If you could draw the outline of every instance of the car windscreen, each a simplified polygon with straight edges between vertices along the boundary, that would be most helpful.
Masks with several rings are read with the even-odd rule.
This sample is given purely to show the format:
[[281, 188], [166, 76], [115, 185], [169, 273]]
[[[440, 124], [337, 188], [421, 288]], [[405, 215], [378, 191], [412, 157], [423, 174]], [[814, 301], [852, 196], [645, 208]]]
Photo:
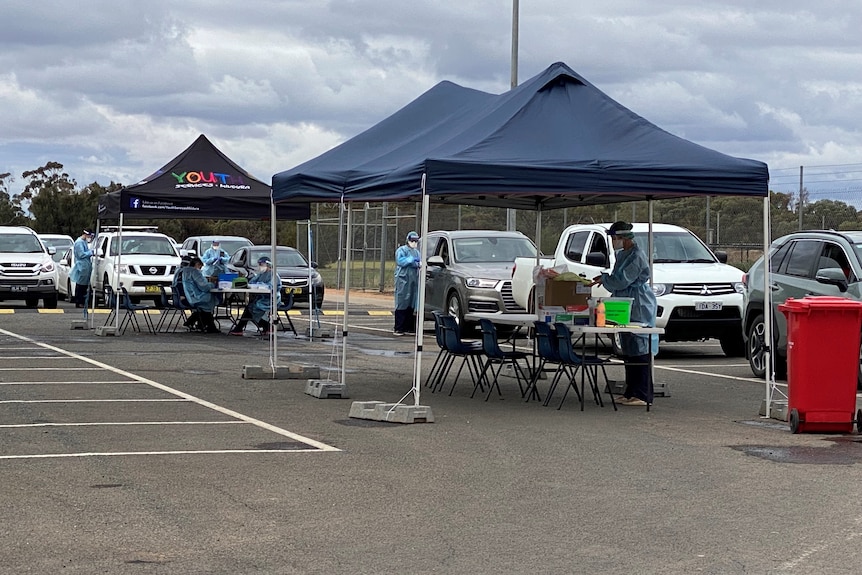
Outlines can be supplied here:
[[46, 247], [52, 247], [56, 248], [55, 254], [52, 255], [52, 259], [56, 262], [61, 262], [64, 252], [74, 244], [66, 238], [40, 238]]
[[228, 254], [232, 255], [238, 250], [243, 247], [250, 245], [249, 242], [241, 240], [220, 240], [220, 248]]
[[[278, 250], [276, 256], [276, 268], [283, 267], [307, 267], [308, 265], [303, 255], [297, 251], [292, 251]], [[250, 252], [250, 257], [249, 261], [250, 265], [255, 266], [261, 257], [271, 257], [271, 252], [268, 250], [256, 250]]]
[[528, 238], [510, 237], [473, 237], [471, 238], [457, 238], [453, 240], [454, 261], [458, 263], [473, 263], [512, 262], [518, 257], [536, 257], [536, 248]]
[[[653, 232], [653, 263], [713, 263], [717, 261], [711, 251], [693, 234], [686, 232]], [[647, 253], [648, 236], [647, 232], [636, 232], [635, 241], [643, 251]]]
[[11, 253], [44, 253], [45, 251], [39, 240], [35, 235], [23, 233], [21, 234], [16, 234], [0, 234], [0, 252]]
[[[125, 255], [142, 254], [147, 255], [166, 255], [175, 256], [176, 254], [173, 246], [170, 241], [166, 238], [146, 236], [126, 236], [125, 234], [122, 238], [122, 253]], [[114, 239], [111, 244], [111, 255], [114, 256], [118, 255], [118, 248], [119, 242]]]

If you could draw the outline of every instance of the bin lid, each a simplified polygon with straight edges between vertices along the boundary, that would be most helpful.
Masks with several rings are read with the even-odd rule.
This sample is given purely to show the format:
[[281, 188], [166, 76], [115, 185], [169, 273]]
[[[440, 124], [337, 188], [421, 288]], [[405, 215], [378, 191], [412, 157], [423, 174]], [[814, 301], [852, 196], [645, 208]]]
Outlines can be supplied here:
[[862, 313], [862, 302], [846, 298], [833, 296], [807, 296], [800, 299], [789, 298], [782, 304], [778, 305], [779, 310], [786, 313], [789, 312], [808, 313], [812, 311], [856, 311]]

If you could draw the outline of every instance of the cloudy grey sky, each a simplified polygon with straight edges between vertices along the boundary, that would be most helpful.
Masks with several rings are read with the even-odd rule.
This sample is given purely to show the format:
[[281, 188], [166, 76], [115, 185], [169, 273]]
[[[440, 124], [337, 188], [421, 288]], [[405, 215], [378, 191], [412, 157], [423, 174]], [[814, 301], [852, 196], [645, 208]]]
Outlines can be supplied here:
[[[0, 0], [0, 171], [13, 173], [12, 193], [22, 189], [21, 172], [58, 160], [79, 184], [118, 181], [129, 185], [152, 173], [204, 133], [229, 156], [263, 181], [328, 149], [379, 121], [443, 80], [498, 94], [510, 86], [512, 0], [145, 0]], [[799, 165], [813, 166], [862, 188], [862, 41], [862, 3], [857, 0], [714, 0], [520, 0], [519, 76], [522, 81], [561, 60], [619, 102], [668, 131], [724, 153], [768, 162], [775, 183], [796, 180]]]

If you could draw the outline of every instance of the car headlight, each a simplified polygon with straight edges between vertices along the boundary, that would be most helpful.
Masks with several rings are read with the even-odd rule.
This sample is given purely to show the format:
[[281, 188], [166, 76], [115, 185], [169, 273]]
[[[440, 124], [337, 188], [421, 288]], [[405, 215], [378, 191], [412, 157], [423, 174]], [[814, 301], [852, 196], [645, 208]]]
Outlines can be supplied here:
[[124, 274], [129, 274], [131, 273], [129, 265], [120, 265], [119, 268], [119, 273]]
[[658, 297], [662, 296], [671, 292], [673, 284], [667, 284], [657, 283], [652, 285], [652, 290], [655, 296]]
[[41, 272], [52, 272], [54, 269], [54, 265], [53, 261], [49, 261], [51, 262], [43, 263], [40, 268]]
[[323, 284], [323, 281], [321, 275], [317, 272], [316, 271], [311, 274], [311, 281], [312, 285], [319, 286]]
[[492, 279], [474, 278], [466, 278], [466, 286], [469, 288], [482, 288], [491, 289], [495, 288], [499, 280]]
[[736, 292], [741, 294], [745, 293], [745, 284], [741, 282], [733, 282], [733, 287]]

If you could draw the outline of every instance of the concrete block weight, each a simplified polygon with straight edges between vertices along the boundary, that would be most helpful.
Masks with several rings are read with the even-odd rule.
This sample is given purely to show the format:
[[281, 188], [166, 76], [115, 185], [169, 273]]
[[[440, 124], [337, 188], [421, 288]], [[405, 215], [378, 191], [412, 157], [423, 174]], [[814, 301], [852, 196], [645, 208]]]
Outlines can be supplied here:
[[305, 393], [314, 397], [327, 399], [334, 398], [344, 399], [349, 398], [348, 389], [346, 384], [332, 381], [325, 381], [309, 379], [306, 385]]
[[351, 406], [349, 417], [353, 418], [400, 423], [434, 423], [434, 417], [430, 406], [395, 404], [376, 401], [356, 401]]
[[243, 365], [242, 379], [320, 379], [320, 368], [317, 366], [303, 366], [299, 365], [277, 366], [275, 371], [269, 366]]

